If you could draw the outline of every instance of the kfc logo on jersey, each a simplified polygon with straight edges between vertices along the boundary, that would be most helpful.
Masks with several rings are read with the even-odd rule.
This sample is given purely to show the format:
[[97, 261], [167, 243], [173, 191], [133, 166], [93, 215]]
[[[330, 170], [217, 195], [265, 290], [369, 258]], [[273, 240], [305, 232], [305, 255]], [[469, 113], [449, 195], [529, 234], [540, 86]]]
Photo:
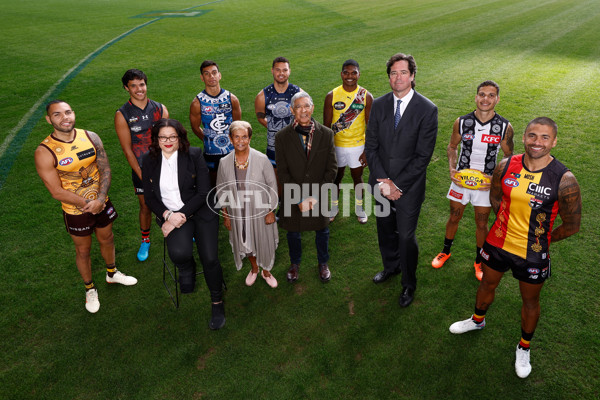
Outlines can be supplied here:
[[512, 178], [508, 178], [504, 180], [504, 184], [509, 187], [515, 188], [519, 186], [519, 182], [515, 179]]
[[501, 141], [501, 136], [497, 135], [482, 135], [482, 141], [483, 143], [494, 144], [499, 144]]
[[74, 158], [68, 157], [59, 161], [59, 165], [62, 166], [66, 166], [72, 163]]
[[535, 210], [541, 208], [543, 204], [543, 201], [534, 197], [532, 197], [529, 201], [529, 206], [533, 209]]

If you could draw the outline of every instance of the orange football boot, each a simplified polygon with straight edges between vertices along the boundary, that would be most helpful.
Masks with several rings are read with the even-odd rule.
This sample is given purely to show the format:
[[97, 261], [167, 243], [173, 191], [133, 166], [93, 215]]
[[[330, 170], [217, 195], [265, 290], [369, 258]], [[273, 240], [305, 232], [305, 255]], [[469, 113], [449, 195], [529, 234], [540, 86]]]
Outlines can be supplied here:
[[448, 254], [444, 253], [440, 253], [433, 259], [432, 263], [432, 267], [437, 269], [442, 267], [446, 261], [450, 258], [451, 254], [451, 253]]
[[482, 280], [483, 273], [481, 265], [481, 261], [480, 263], [474, 263], [475, 274], [476, 278], [480, 281]]

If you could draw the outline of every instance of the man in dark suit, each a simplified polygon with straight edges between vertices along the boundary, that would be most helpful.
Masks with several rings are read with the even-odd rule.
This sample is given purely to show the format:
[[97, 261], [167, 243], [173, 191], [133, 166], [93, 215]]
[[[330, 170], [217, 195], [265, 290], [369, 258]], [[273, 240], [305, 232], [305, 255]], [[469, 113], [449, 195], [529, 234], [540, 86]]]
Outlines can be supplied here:
[[312, 117], [314, 106], [312, 99], [306, 92], [299, 92], [290, 99], [294, 120], [291, 124], [277, 132], [275, 138], [275, 152], [278, 178], [283, 190], [282, 209], [279, 224], [282, 228], [288, 231], [287, 236], [291, 264], [287, 274], [287, 280], [292, 283], [298, 279], [298, 272], [301, 259], [301, 231], [315, 231], [319, 274], [321, 281], [326, 282], [330, 280], [331, 274], [327, 263], [329, 258], [328, 248], [329, 230], [328, 190], [333, 190], [337, 187], [333, 183], [337, 173], [337, 167], [332, 130], [315, 121]]
[[[417, 67], [414, 58], [410, 55], [399, 53], [391, 57], [387, 64], [387, 71], [392, 92], [374, 100], [366, 133], [365, 151], [370, 172], [369, 183], [377, 193], [377, 206], [376, 215], [379, 245], [384, 267], [372, 280], [376, 283], [383, 282], [393, 275], [401, 272], [403, 289], [399, 301], [400, 306], [405, 307], [413, 302], [416, 285], [416, 271], [418, 259], [418, 246], [415, 234], [420, 210], [425, 197], [426, 171], [435, 147], [438, 124], [438, 109], [431, 101], [414, 90]], [[389, 200], [389, 208], [381, 203]]]

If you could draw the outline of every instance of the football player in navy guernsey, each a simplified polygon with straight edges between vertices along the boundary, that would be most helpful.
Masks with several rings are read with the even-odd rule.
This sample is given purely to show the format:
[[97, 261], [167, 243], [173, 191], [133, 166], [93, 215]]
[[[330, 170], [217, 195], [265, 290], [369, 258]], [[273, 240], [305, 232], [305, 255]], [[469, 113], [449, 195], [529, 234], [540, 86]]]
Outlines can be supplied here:
[[[496, 82], [488, 80], [481, 83], [477, 88], [475, 99], [476, 110], [466, 115], [457, 118], [453, 126], [453, 130], [447, 150], [451, 182], [447, 197], [450, 201], [450, 215], [447, 222], [443, 249], [432, 261], [433, 268], [441, 268], [451, 255], [450, 250], [465, 209], [469, 202], [473, 205], [476, 225], [476, 242], [477, 250], [474, 265], [476, 279], [481, 280], [482, 275], [480, 250], [488, 233], [488, 221], [491, 208], [489, 197], [490, 183], [485, 183], [478, 189], [470, 189], [460, 186], [460, 180], [455, 176], [458, 171], [465, 169], [475, 169], [491, 176], [496, 164], [499, 147], [506, 158], [513, 154], [513, 129], [510, 122], [495, 112], [495, 107], [499, 101], [499, 87]], [[460, 143], [461, 147], [460, 157], [458, 153], [458, 147]]]
[[123, 76], [121, 80], [124, 88], [130, 96], [129, 100], [120, 108], [116, 111], [114, 121], [116, 131], [123, 151], [132, 171], [132, 178], [134, 187], [139, 203], [139, 221], [141, 233], [141, 243], [137, 255], [138, 261], [144, 261], [148, 258], [150, 243], [150, 230], [152, 218], [152, 213], [145, 203], [142, 180], [142, 157], [148, 153], [151, 142], [151, 129], [154, 122], [162, 118], [168, 118], [169, 114], [165, 106], [148, 98], [147, 93], [147, 75], [139, 69], [129, 69]]
[[276, 168], [275, 155], [275, 134], [280, 130], [289, 125], [294, 119], [291, 108], [291, 99], [294, 95], [303, 90], [298, 86], [288, 82], [291, 71], [289, 61], [286, 57], [277, 57], [273, 60], [271, 72], [273, 76], [274, 82], [260, 91], [255, 98], [255, 111], [258, 122], [267, 128], [267, 146], [266, 153], [274, 168]]
[[220, 83], [222, 76], [216, 63], [211, 60], [204, 60], [200, 67], [201, 77], [206, 89], [197, 94], [190, 106], [189, 118], [192, 130], [203, 142], [203, 155], [209, 170], [212, 186], [214, 187], [216, 183], [217, 172], [220, 160], [233, 150], [229, 137], [229, 127], [232, 122], [241, 119], [241, 108], [238, 98], [227, 90], [221, 88]]
[[[570, 170], [549, 153], [557, 144], [557, 125], [552, 119], [545, 117], [534, 118], [527, 126], [523, 138], [525, 153], [502, 159], [493, 173], [490, 194], [490, 201], [496, 215], [496, 219], [486, 239], [481, 252], [483, 260], [483, 277], [476, 294], [475, 310], [471, 318], [453, 323], [449, 329], [453, 335], [483, 329], [486, 324], [486, 312], [494, 300], [496, 289], [504, 273], [510, 270], [518, 281], [522, 300], [521, 317], [521, 338], [516, 348], [515, 372], [521, 378], [526, 378], [531, 373], [530, 354], [530, 344], [540, 316], [540, 293], [545, 281], [550, 275], [551, 261], [549, 250], [550, 243], [565, 239], [579, 231], [581, 220], [581, 193], [576, 178]], [[556, 215], [560, 215], [561, 224], [555, 227]]]

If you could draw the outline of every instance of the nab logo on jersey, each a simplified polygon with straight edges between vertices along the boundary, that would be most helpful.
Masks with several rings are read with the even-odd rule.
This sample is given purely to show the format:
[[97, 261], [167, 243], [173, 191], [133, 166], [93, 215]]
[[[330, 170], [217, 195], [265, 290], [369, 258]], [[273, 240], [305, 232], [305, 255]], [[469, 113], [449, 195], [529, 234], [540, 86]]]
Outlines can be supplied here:
[[519, 186], [519, 182], [516, 179], [508, 178], [504, 180], [504, 183], [506, 186], [514, 188]]
[[68, 157], [59, 161], [59, 165], [62, 166], [66, 166], [72, 163], [74, 158]]
[[483, 143], [498, 144], [501, 142], [501, 136], [497, 135], [482, 135], [482, 141]]

